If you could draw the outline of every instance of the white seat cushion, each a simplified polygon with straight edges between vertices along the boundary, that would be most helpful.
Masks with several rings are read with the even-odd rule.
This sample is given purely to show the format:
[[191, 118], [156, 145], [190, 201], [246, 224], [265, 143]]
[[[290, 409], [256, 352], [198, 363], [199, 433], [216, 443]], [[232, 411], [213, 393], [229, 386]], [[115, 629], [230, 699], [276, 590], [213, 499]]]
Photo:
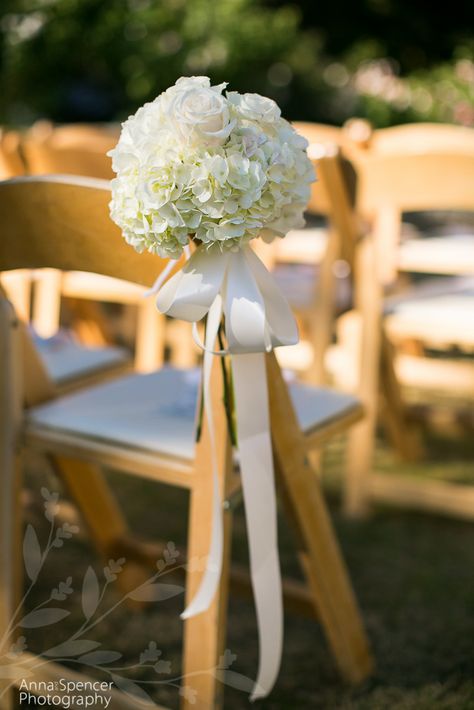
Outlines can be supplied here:
[[432, 280], [412, 289], [409, 293], [388, 301], [386, 307], [387, 318], [386, 323], [388, 331], [394, 336], [403, 337], [413, 337], [441, 344], [474, 345], [474, 279], [469, 277]]
[[[158, 453], [189, 460], [194, 457], [195, 435], [195, 413], [200, 374], [198, 370], [183, 370], [164, 368], [157, 372], [144, 375], [135, 374], [80, 391], [30, 410], [28, 419], [32, 424], [106, 442], [115, 445]], [[355, 398], [329, 390], [294, 384], [290, 389], [302, 428], [308, 432], [329, 423], [342, 414], [348, 414], [360, 405]]]
[[33, 340], [36, 348], [46, 368], [48, 374], [52, 381], [59, 385], [98, 373], [111, 368], [126, 364], [129, 359], [129, 354], [125, 349], [116, 347], [105, 347], [97, 348], [85, 347], [70, 340], [62, 333], [46, 339], [33, 334]]
[[437, 274], [474, 274], [474, 234], [454, 234], [445, 236], [420, 238], [410, 238], [404, 241], [400, 246], [398, 254], [398, 265], [401, 270]]

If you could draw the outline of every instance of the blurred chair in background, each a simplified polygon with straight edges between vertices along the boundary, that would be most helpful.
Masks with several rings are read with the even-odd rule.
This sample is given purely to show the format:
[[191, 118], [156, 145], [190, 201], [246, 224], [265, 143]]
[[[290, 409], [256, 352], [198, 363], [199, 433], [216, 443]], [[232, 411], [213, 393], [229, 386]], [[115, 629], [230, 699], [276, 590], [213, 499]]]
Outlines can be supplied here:
[[[147, 375], [135, 374], [56, 399], [49, 381], [8, 304], [3, 298], [0, 302], [0, 321], [3, 332], [1, 399], [0, 411], [4, 425], [0, 442], [2, 485], [0, 536], [3, 563], [0, 567], [0, 589], [11, 593], [0, 596], [0, 624], [5, 630], [12, 612], [7, 602], [15, 585], [13, 561], [20, 555], [21, 521], [16, 493], [21, 481], [19, 442], [44, 453], [67, 485], [88, 524], [94, 543], [106, 559], [144, 547], [131, 538], [126, 523], [103, 477], [104, 466], [190, 490], [188, 525], [188, 560], [200, 560], [208, 555], [212, 513], [211, 439], [204, 420], [200, 442], [195, 444], [195, 417], [199, 410], [196, 372], [169, 368]], [[293, 384], [289, 393], [273, 353], [267, 359], [273, 448], [284, 505], [298, 533], [299, 557], [308, 585], [285, 586], [288, 601], [298, 602], [318, 615], [341, 673], [349, 682], [361, 682], [372, 670], [372, 660], [365, 633], [317, 479], [308, 462], [308, 452], [357, 422], [364, 413], [356, 398], [325, 389]], [[109, 188], [106, 181], [43, 180], [25, 179], [21, 182], [0, 184], [0, 221], [7, 238], [0, 253], [0, 268], [5, 270], [33, 266], [54, 268], [67, 272], [74, 262], [83, 272], [96, 271], [110, 277], [151, 284], [166, 262], [146, 254], [139, 255], [127, 246], [108, 214]], [[232, 504], [225, 508], [224, 539], [224, 565], [220, 587], [210, 609], [184, 621], [183, 676], [193, 675], [193, 685], [199, 694], [199, 708], [220, 707], [220, 690], [213, 674], [200, 672], [202, 668], [214, 668], [225, 646], [227, 588], [229, 576]], [[216, 357], [213, 376], [213, 403], [221, 493], [228, 500], [240, 492], [240, 478], [235, 475], [224, 407], [221, 365]], [[186, 592], [188, 601], [195, 595], [202, 573], [201, 565], [188, 565], [186, 572]], [[141, 583], [142, 567], [132, 564], [124, 584]], [[68, 677], [66, 668], [49, 663], [48, 668], [53, 677]], [[195, 702], [183, 697], [183, 708]], [[69, 236], [64, 226], [75, 225]], [[116, 707], [135, 707], [125, 701]]]
[[112, 179], [113, 175], [110, 158], [105, 154], [114, 147], [118, 139], [118, 129], [84, 124], [74, 124], [55, 127], [50, 122], [42, 120], [33, 125], [22, 138], [22, 149], [28, 174], [33, 175], [56, 174], [73, 174], [108, 179]]
[[321, 384], [327, 381], [325, 362], [327, 351], [332, 342], [336, 318], [339, 313], [350, 306], [351, 293], [350, 276], [355, 245], [359, 236], [359, 225], [353, 208], [349, 185], [353, 182], [350, 165], [342, 159], [337, 144], [310, 144], [309, 153], [313, 160], [318, 179], [313, 185], [308, 210], [309, 220], [316, 216], [324, 219], [324, 226], [294, 230], [281, 244], [277, 242], [275, 249], [274, 275], [285, 293], [300, 323], [302, 342], [296, 346], [282, 350], [279, 356], [281, 363], [299, 371], [304, 379], [315, 384]]
[[324, 359], [326, 350], [332, 339], [332, 331], [336, 315], [350, 306], [350, 276], [354, 242], [357, 236], [358, 227], [352, 207], [350, 190], [353, 183], [350, 165], [342, 160], [339, 154], [343, 136], [341, 129], [321, 124], [293, 123], [295, 129], [309, 140], [308, 152], [314, 163], [318, 180], [313, 185], [307, 212], [307, 225], [302, 229], [291, 230], [284, 239], [276, 239], [269, 245], [257, 242], [255, 246], [260, 256], [274, 274], [298, 318], [302, 338], [298, 345], [280, 352], [279, 358], [284, 366], [295, 370], [305, 379], [316, 384], [326, 382]]
[[[113, 279], [73, 271], [61, 274], [49, 269], [36, 274], [32, 320], [38, 334], [46, 338], [58, 333], [61, 302], [65, 296], [76, 335], [82, 343], [91, 346], [112, 345], [117, 339], [97, 302], [113, 303], [136, 308], [136, 325], [132, 327], [132, 340], [135, 350], [135, 368], [140, 371], [150, 371], [161, 366], [164, 360], [165, 342], [165, 319], [157, 312], [152, 299], [144, 299], [143, 290], [135, 284], [120, 283]], [[25, 134], [22, 144], [28, 174], [34, 175], [55, 174], [68, 174], [109, 179], [113, 178], [111, 159], [105, 154], [114, 147], [118, 139], [119, 129], [115, 126], [98, 126], [83, 124], [74, 124], [55, 127], [49, 121], [39, 121]], [[190, 338], [186, 342], [188, 352], [183, 353], [179, 340], [175, 344], [176, 358], [183, 366], [195, 361], [194, 349], [189, 348]], [[122, 339], [124, 322], [121, 317], [118, 328], [118, 336]]]
[[[314, 230], [310, 227], [298, 231], [298, 238], [285, 254], [283, 269], [280, 263], [280, 247], [277, 242], [274, 273], [299, 320], [302, 342], [295, 346], [281, 350], [278, 354], [280, 364], [297, 372], [307, 381], [316, 384], [334, 381], [342, 390], [358, 394], [363, 387], [356, 364], [360, 359], [360, 341], [352, 324], [352, 281], [354, 277], [354, 255], [364, 242], [364, 225], [355, 210], [356, 175], [351, 163], [342, 157], [340, 148], [333, 144], [310, 143], [308, 151], [314, 162], [318, 180], [313, 186], [307, 213], [324, 217], [326, 227]], [[384, 342], [381, 366], [381, 377], [377, 379], [381, 400], [392, 403], [380, 412], [385, 430], [394, 448], [403, 459], [411, 460], [417, 453], [397, 379], [395, 375], [388, 342]], [[322, 240], [320, 262], [316, 271], [313, 257], [315, 236]], [[309, 258], [311, 266], [301, 276], [306, 254]], [[337, 332], [339, 341], [346, 346], [344, 350], [334, 340]], [[329, 127], [331, 135], [341, 130]], [[294, 240], [294, 232], [287, 237]]]
[[[362, 346], [359, 370], [362, 398], [368, 411], [367, 420], [353, 430], [349, 458], [349, 476], [345, 507], [350, 513], [359, 514], [365, 510], [371, 498], [455, 514], [472, 519], [474, 515], [474, 489], [437, 481], [422, 482], [401, 477], [371, 474], [376, 420], [379, 369], [385, 331], [397, 346], [408, 342], [417, 344], [418, 358], [403, 352], [396, 360], [397, 370], [408, 384], [460, 391], [465, 395], [474, 394], [474, 366], [472, 361], [440, 358], [441, 351], [474, 352], [474, 279], [467, 276], [474, 276], [474, 238], [470, 235], [450, 235], [439, 238], [418, 235], [403, 242], [401, 238], [403, 214], [418, 212], [474, 212], [474, 151], [464, 139], [466, 128], [442, 127], [441, 131], [433, 130], [430, 141], [427, 133], [421, 143], [410, 141], [406, 152], [398, 138], [395, 150], [378, 152], [369, 148], [365, 157], [356, 163], [358, 176], [357, 209], [371, 222], [373, 245], [361, 258], [356, 280], [356, 305]], [[396, 291], [397, 275], [405, 273], [442, 274], [444, 279], [424, 280], [407, 288], [406, 278], [401, 292]], [[409, 126], [399, 133], [410, 137]], [[447, 137], [444, 145], [440, 139], [441, 133]], [[392, 296], [387, 302], [383, 296], [391, 292]], [[437, 351], [438, 357], [429, 357], [431, 351]]]

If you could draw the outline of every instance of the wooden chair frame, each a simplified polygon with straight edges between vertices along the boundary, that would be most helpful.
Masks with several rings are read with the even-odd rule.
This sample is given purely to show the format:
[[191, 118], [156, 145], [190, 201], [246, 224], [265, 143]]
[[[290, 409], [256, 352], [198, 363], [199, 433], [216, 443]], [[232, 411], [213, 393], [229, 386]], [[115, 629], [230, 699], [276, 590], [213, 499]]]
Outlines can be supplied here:
[[[474, 488], [438, 481], [421, 481], [403, 476], [383, 476], [372, 471], [375, 429], [377, 416], [377, 396], [382, 360], [394, 362], [383, 326], [384, 287], [394, 282], [400, 267], [397, 254], [402, 212], [422, 210], [474, 210], [474, 151], [452, 149], [453, 140], [444, 145], [436, 141], [427, 151], [428, 135], [418, 153], [413, 150], [380, 153], [368, 151], [366, 157], [357, 164], [358, 176], [357, 208], [372, 223], [372, 232], [359, 251], [356, 293], [361, 351], [359, 378], [362, 387], [361, 396], [367, 411], [366, 419], [350, 432], [345, 508], [351, 515], [360, 515], [366, 512], [371, 499], [458, 516], [467, 519], [474, 519]], [[400, 404], [390, 399], [391, 407], [396, 409]], [[458, 129], [463, 136], [465, 129]], [[440, 133], [433, 129], [438, 138]]]

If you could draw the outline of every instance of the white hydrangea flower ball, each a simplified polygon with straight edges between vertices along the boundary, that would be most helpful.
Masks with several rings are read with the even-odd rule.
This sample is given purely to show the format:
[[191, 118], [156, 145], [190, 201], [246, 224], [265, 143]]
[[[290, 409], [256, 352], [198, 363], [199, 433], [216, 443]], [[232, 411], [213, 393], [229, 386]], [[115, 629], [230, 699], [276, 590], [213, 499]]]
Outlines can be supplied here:
[[125, 239], [138, 251], [148, 250], [164, 257], [179, 258], [190, 237], [208, 245], [219, 244], [221, 248], [235, 249], [260, 235], [268, 241], [277, 236], [283, 237], [290, 229], [304, 225], [303, 213], [310, 196], [310, 184], [315, 178], [313, 166], [306, 153], [307, 143], [281, 115], [280, 109], [273, 100], [256, 94], [222, 93], [227, 84], [212, 86], [208, 77], [183, 77], [153, 101], [143, 106], [123, 124], [119, 143], [110, 153], [116, 177], [112, 182], [111, 217], [123, 231]]

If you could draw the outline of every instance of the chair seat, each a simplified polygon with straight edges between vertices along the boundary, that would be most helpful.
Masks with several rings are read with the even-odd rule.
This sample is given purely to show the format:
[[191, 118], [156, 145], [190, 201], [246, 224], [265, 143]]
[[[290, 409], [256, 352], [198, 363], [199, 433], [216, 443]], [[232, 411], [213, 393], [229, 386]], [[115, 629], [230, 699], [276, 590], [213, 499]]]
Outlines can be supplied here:
[[[88, 388], [29, 410], [27, 428], [57, 430], [69, 435], [91, 438], [114, 446], [132, 448], [154, 454], [166, 455], [190, 461], [194, 456], [195, 438], [195, 414], [200, 374], [199, 370], [182, 370], [171, 368], [164, 369], [150, 374], [134, 374]], [[351, 396], [320, 388], [316, 388], [296, 383], [289, 387], [301, 427], [307, 434], [329, 424], [342, 415], [349, 414], [360, 407], [358, 400]]]
[[455, 234], [446, 236], [419, 238], [409, 238], [400, 245], [398, 257], [399, 270], [424, 273], [441, 274], [474, 274], [474, 234]]
[[102, 347], [98, 348], [86, 347], [69, 340], [66, 335], [60, 333], [50, 338], [42, 338], [34, 333], [33, 337], [34, 343], [50, 378], [55, 384], [60, 386], [73, 381], [99, 374], [106, 370], [126, 365], [130, 358], [128, 353], [125, 349], [116, 347]]
[[462, 347], [474, 346], [474, 279], [465, 277], [457, 279], [449, 279], [431, 282], [414, 289], [409, 293], [388, 303], [386, 323], [387, 330], [393, 337], [404, 338], [415, 338], [428, 341], [434, 345], [458, 345]]

